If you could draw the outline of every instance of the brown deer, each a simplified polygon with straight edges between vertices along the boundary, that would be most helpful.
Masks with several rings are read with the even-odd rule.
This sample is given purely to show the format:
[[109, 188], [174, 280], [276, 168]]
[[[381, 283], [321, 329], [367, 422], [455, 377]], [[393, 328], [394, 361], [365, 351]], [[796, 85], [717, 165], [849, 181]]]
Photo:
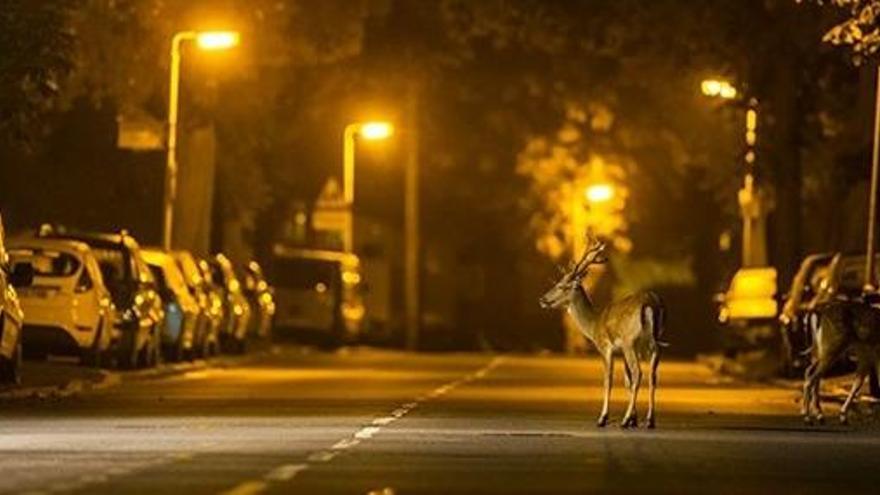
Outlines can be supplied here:
[[840, 423], [847, 423], [847, 413], [872, 368], [880, 374], [880, 310], [866, 302], [854, 300], [833, 300], [817, 306], [808, 317], [808, 326], [812, 334], [813, 343], [808, 352], [812, 352], [813, 358], [811, 364], [806, 368], [803, 390], [802, 415], [807, 423], [811, 423], [814, 419], [820, 423], [824, 420], [820, 403], [819, 391], [821, 379], [837, 361], [851, 354], [855, 359], [857, 364], [855, 380], [839, 412]]
[[648, 429], [655, 427], [655, 398], [661, 349], [667, 345], [659, 340], [663, 331], [665, 308], [659, 296], [652, 292], [641, 292], [615, 302], [603, 309], [596, 307], [581, 283], [592, 265], [606, 263], [605, 244], [588, 236], [588, 245], [581, 259], [562, 274], [561, 279], [539, 299], [542, 308], [566, 308], [584, 336], [592, 342], [601, 356], [604, 364], [604, 403], [596, 425], [603, 427], [607, 424], [613, 377], [614, 355], [618, 350], [624, 355], [626, 383], [629, 390], [629, 404], [621, 423], [624, 428], [637, 426], [636, 403], [641, 380], [641, 360], [650, 358], [649, 393], [649, 402], [646, 420]]

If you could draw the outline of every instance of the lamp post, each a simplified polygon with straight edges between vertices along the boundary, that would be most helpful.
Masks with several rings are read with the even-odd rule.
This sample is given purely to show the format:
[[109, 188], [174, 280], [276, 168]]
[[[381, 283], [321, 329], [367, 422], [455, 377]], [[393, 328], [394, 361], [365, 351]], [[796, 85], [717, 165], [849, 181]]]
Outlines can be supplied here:
[[872, 168], [869, 198], [869, 208], [868, 215], [866, 257], [865, 284], [864, 291], [868, 293], [876, 291], [875, 268], [874, 255], [876, 251], [876, 226], [877, 204], [878, 178], [880, 174], [880, 66], [878, 66], [875, 94], [875, 117], [872, 156]]
[[[393, 125], [387, 122], [376, 121], [372, 122], [358, 122], [347, 125], [344, 130], [343, 137], [344, 141], [343, 158], [344, 165], [343, 190], [344, 200], [349, 212], [353, 214], [355, 175], [355, 159], [356, 141], [358, 137], [369, 140], [382, 140], [391, 137], [395, 131]], [[349, 253], [353, 252], [353, 217], [347, 223], [344, 241], [344, 251]]]
[[[767, 212], [767, 200], [754, 178], [754, 170], [756, 159], [757, 129], [758, 121], [758, 100], [751, 97], [747, 102], [745, 125], [745, 136], [746, 150], [744, 156], [746, 171], [743, 181], [743, 185], [738, 194], [743, 224], [742, 255], [742, 267], [754, 267], [765, 266], [767, 262], [765, 231], [763, 222]], [[738, 90], [727, 81], [710, 79], [702, 82], [701, 89], [704, 95], [725, 100], [735, 100], [738, 96]]]
[[181, 59], [181, 49], [184, 42], [195, 41], [200, 48], [207, 51], [224, 50], [236, 46], [239, 42], [240, 38], [238, 33], [229, 31], [184, 31], [176, 33], [172, 39], [171, 48], [171, 54], [167, 140], [166, 173], [163, 205], [164, 209], [163, 224], [163, 247], [167, 250], [172, 249], [173, 210], [177, 189], [177, 163], [176, 158], [178, 114], [179, 110], [179, 94]]

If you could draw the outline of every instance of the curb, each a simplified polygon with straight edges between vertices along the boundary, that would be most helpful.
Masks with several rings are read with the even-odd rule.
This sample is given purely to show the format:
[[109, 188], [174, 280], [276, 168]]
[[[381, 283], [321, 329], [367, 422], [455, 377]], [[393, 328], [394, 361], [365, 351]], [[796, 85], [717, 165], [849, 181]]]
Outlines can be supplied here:
[[181, 375], [189, 372], [210, 369], [235, 367], [253, 359], [282, 353], [280, 347], [272, 345], [241, 356], [224, 356], [187, 362], [163, 364], [154, 368], [133, 371], [97, 370], [100, 375], [96, 380], [79, 378], [55, 385], [11, 388], [6, 390], [0, 390], [0, 401], [31, 399], [42, 400], [67, 398], [83, 393], [110, 389], [126, 382], [136, 382], [154, 380]]

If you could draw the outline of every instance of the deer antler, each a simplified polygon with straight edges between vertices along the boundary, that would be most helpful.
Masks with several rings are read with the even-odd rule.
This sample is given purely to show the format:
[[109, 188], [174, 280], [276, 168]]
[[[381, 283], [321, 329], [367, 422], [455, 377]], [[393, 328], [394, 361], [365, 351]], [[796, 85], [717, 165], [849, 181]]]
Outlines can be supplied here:
[[591, 264], [600, 263], [604, 263], [604, 257], [601, 257], [606, 247], [605, 243], [598, 240], [588, 231], [586, 235], [587, 246], [581, 258], [574, 266], [572, 271], [579, 275], [583, 274]]

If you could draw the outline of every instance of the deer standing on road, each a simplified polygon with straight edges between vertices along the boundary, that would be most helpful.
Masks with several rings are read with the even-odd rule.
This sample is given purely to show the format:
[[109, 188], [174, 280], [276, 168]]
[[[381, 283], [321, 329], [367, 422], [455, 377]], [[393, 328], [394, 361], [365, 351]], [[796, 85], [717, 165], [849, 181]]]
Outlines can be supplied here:
[[818, 305], [808, 317], [808, 323], [813, 339], [811, 350], [813, 356], [812, 363], [806, 368], [803, 390], [802, 415], [808, 424], [814, 420], [823, 421], [819, 392], [821, 379], [837, 361], [849, 354], [854, 356], [857, 364], [856, 377], [839, 413], [840, 422], [845, 424], [847, 420], [847, 413], [872, 368], [880, 374], [880, 310], [865, 302], [836, 300]]
[[540, 298], [540, 305], [545, 308], [566, 308], [584, 336], [592, 342], [601, 356], [604, 364], [604, 403], [596, 425], [603, 427], [607, 424], [613, 377], [614, 355], [618, 350], [623, 354], [626, 374], [626, 383], [629, 390], [629, 404], [621, 423], [624, 428], [637, 426], [636, 403], [641, 380], [641, 360], [650, 358], [649, 393], [649, 402], [646, 420], [648, 428], [655, 427], [655, 393], [657, 385], [661, 348], [666, 345], [659, 340], [663, 330], [665, 309], [659, 296], [652, 292], [641, 292], [615, 302], [603, 309], [596, 307], [581, 283], [592, 265], [606, 263], [605, 244], [588, 236], [588, 246], [580, 260], [571, 267], [551, 289]]

